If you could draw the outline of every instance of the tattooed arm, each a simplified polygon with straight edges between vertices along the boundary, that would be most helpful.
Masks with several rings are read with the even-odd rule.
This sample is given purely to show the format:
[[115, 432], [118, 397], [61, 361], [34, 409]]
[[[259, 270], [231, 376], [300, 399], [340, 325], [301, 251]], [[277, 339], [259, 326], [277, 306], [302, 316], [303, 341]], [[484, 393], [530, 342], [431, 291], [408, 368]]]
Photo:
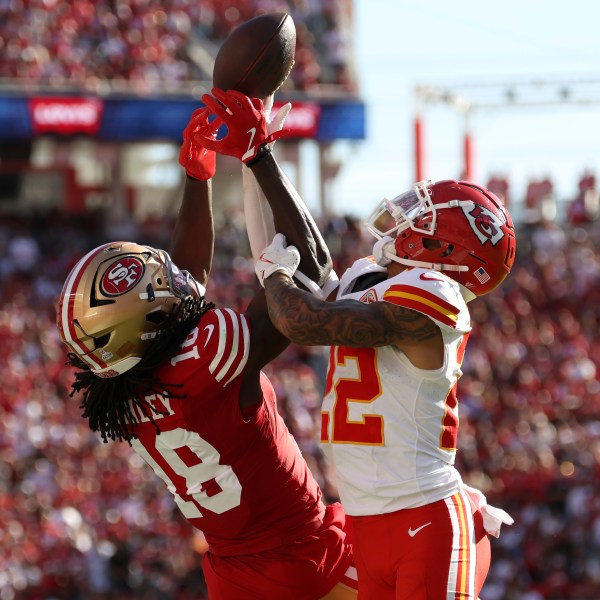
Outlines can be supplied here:
[[320, 301], [312, 295], [297, 288], [291, 279], [282, 273], [275, 273], [265, 280], [265, 285], [269, 314], [274, 325], [292, 342], [303, 345], [341, 345], [353, 347], [377, 347], [393, 345], [405, 352], [413, 364], [419, 368], [432, 369], [439, 368], [443, 363], [443, 344], [440, 330], [433, 321], [421, 313], [383, 301], [367, 304], [354, 300], [340, 300], [333, 302]]

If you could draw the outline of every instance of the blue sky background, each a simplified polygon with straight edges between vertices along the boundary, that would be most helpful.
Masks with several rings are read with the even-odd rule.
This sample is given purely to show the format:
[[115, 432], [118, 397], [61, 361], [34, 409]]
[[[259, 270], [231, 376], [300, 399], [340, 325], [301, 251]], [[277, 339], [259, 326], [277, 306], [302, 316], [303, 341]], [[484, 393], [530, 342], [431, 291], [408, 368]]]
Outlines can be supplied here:
[[[474, 179], [485, 184], [492, 172], [508, 175], [514, 200], [522, 198], [529, 178], [551, 177], [559, 199], [571, 199], [582, 171], [590, 168], [600, 179], [600, 4], [586, 0], [504, 0], [500, 3], [470, 0], [355, 0], [355, 50], [361, 94], [367, 105], [367, 140], [353, 147], [339, 142], [334, 154], [344, 163], [332, 188], [334, 209], [364, 217], [381, 197], [395, 195], [411, 185], [414, 179], [413, 122], [415, 111], [414, 85], [427, 84], [445, 88], [462, 86], [476, 102], [483, 91], [470, 86], [485, 84], [507, 86], [537, 81], [556, 82], [590, 81], [570, 87], [574, 95], [596, 100], [591, 104], [475, 111], [469, 122], [476, 150]], [[462, 167], [462, 142], [465, 120], [458, 112], [440, 104], [429, 105], [424, 113], [427, 176], [434, 180], [458, 177]], [[539, 89], [541, 98], [558, 97], [555, 85]]]

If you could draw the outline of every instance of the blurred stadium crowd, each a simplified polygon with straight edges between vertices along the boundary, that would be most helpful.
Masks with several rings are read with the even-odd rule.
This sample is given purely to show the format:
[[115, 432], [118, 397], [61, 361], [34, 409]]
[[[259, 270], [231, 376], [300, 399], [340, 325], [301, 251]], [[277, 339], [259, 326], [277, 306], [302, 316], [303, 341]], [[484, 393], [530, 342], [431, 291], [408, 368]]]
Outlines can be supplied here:
[[349, 23], [351, 1], [266, 0], [1, 0], [0, 5], [0, 77], [55, 86], [77, 86], [82, 90], [99, 91], [110, 81], [113, 89], [118, 89], [120, 84], [137, 84], [136, 89], [149, 92], [189, 81], [212, 79], [212, 68], [197, 57], [195, 50], [217, 47], [234, 28], [261, 12], [289, 12], [294, 19], [297, 31], [296, 63], [286, 88], [305, 91], [330, 83], [353, 92], [353, 84], [349, 69]]
[[[56, 299], [67, 272], [81, 254], [112, 236], [96, 217], [72, 219], [58, 213], [41, 218], [8, 217], [0, 225], [0, 563], [0, 600], [139, 598], [181, 600], [202, 598], [203, 584], [200, 561], [206, 543], [182, 519], [165, 487], [125, 444], [102, 444], [80, 416], [77, 398], [68, 398], [72, 372], [64, 365], [65, 354], [54, 327]], [[597, 600], [600, 587], [600, 364], [600, 255], [600, 220], [579, 224], [537, 223], [518, 227], [518, 254], [515, 269], [499, 290], [471, 304], [474, 325], [459, 387], [461, 425], [457, 462], [467, 482], [484, 490], [490, 502], [506, 509], [517, 522], [493, 542], [494, 561], [485, 589], [484, 600]], [[329, 499], [336, 498], [336, 489], [317, 443], [326, 349], [292, 347], [267, 370], [278, 393], [281, 411]], [[243, 308], [256, 286], [241, 212], [232, 211], [218, 222], [216, 256], [206, 297], [221, 304]], [[321, 223], [333, 251], [338, 272], [342, 272], [356, 255], [370, 253], [371, 242], [353, 217], [340, 217]], [[141, 223], [134, 237], [145, 243], [167, 248], [169, 228]]]
[[[564, 222], [545, 217], [541, 205], [548, 192], [546, 182], [540, 182], [524, 201], [527, 210], [517, 231], [518, 247], [516, 267], [499, 291], [472, 304], [473, 329], [459, 386], [461, 418], [457, 462], [466, 482], [483, 490], [491, 503], [506, 509], [516, 520], [493, 545], [493, 563], [483, 594], [484, 600], [598, 600], [600, 596], [600, 289], [600, 225], [597, 194], [581, 186]], [[107, 599], [200, 600], [205, 594], [200, 562], [206, 542], [184, 522], [164, 486], [125, 444], [102, 444], [81, 418], [77, 398], [68, 397], [72, 375], [55, 328], [56, 299], [68, 270], [84, 252], [116, 236], [95, 214], [77, 218], [55, 213], [29, 216], [1, 215], [0, 227], [0, 600], [103, 600]], [[289, 11], [295, 19], [298, 36], [296, 63], [286, 87], [309, 92], [328, 85], [355, 92], [348, 55], [351, 42], [345, 22], [353, 9], [349, 0], [0, 0], [0, 78], [96, 91], [106, 82], [138, 82], [144, 91], [210, 77], [202, 65], [189, 59], [195, 45], [209, 39], [216, 46], [234, 27], [260, 12]], [[319, 447], [320, 403], [326, 365], [326, 349], [292, 347], [266, 370], [278, 392], [280, 409], [329, 499], [336, 499], [336, 489]], [[257, 286], [246, 238], [243, 215], [234, 211], [220, 217], [216, 254], [207, 297], [220, 305], [243, 308]], [[342, 216], [322, 222], [340, 275], [356, 256], [370, 253], [372, 243], [352, 216]], [[168, 248], [169, 226], [148, 221], [129, 234], [132, 240]], [[498, 180], [498, 193], [506, 193], [506, 182]]]

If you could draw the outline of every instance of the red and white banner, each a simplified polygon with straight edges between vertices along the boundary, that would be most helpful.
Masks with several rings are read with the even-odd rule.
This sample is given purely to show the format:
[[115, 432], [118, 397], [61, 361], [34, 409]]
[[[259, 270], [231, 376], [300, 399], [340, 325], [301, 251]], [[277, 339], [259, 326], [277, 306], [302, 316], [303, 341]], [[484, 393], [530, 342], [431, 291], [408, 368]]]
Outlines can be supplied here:
[[103, 106], [102, 100], [91, 98], [57, 97], [38, 98], [29, 99], [28, 106], [32, 121], [32, 129], [35, 134], [53, 133], [63, 135], [83, 134], [96, 135], [100, 128], [102, 118]]

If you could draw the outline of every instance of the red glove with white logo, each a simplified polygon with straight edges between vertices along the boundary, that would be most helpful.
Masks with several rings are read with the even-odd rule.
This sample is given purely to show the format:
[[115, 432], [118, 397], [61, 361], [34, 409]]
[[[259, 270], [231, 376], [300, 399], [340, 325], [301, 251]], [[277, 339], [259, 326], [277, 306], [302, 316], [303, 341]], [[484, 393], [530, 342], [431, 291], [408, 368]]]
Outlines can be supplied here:
[[288, 134], [289, 130], [284, 129], [269, 133], [263, 102], [257, 98], [250, 98], [239, 92], [233, 90], [223, 91], [217, 88], [213, 88], [212, 95], [206, 94], [202, 96], [202, 100], [219, 121], [227, 126], [228, 132], [226, 136], [219, 140], [210, 137], [206, 131], [198, 131], [193, 138], [201, 145], [225, 155], [237, 157], [249, 167], [272, 150], [269, 145], [277, 139]]
[[216, 136], [216, 132], [220, 123], [215, 122], [209, 123], [208, 118], [211, 112], [205, 107], [195, 110], [190, 120], [183, 133], [183, 143], [180, 150], [179, 157], [179, 162], [185, 169], [188, 176], [194, 179], [201, 180], [207, 180], [212, 178], [216, 171], [216, 153], [206, 147], [195, 138], [195, 134], [201, 131], [207, 136], [212, 136], [213, 140]]

